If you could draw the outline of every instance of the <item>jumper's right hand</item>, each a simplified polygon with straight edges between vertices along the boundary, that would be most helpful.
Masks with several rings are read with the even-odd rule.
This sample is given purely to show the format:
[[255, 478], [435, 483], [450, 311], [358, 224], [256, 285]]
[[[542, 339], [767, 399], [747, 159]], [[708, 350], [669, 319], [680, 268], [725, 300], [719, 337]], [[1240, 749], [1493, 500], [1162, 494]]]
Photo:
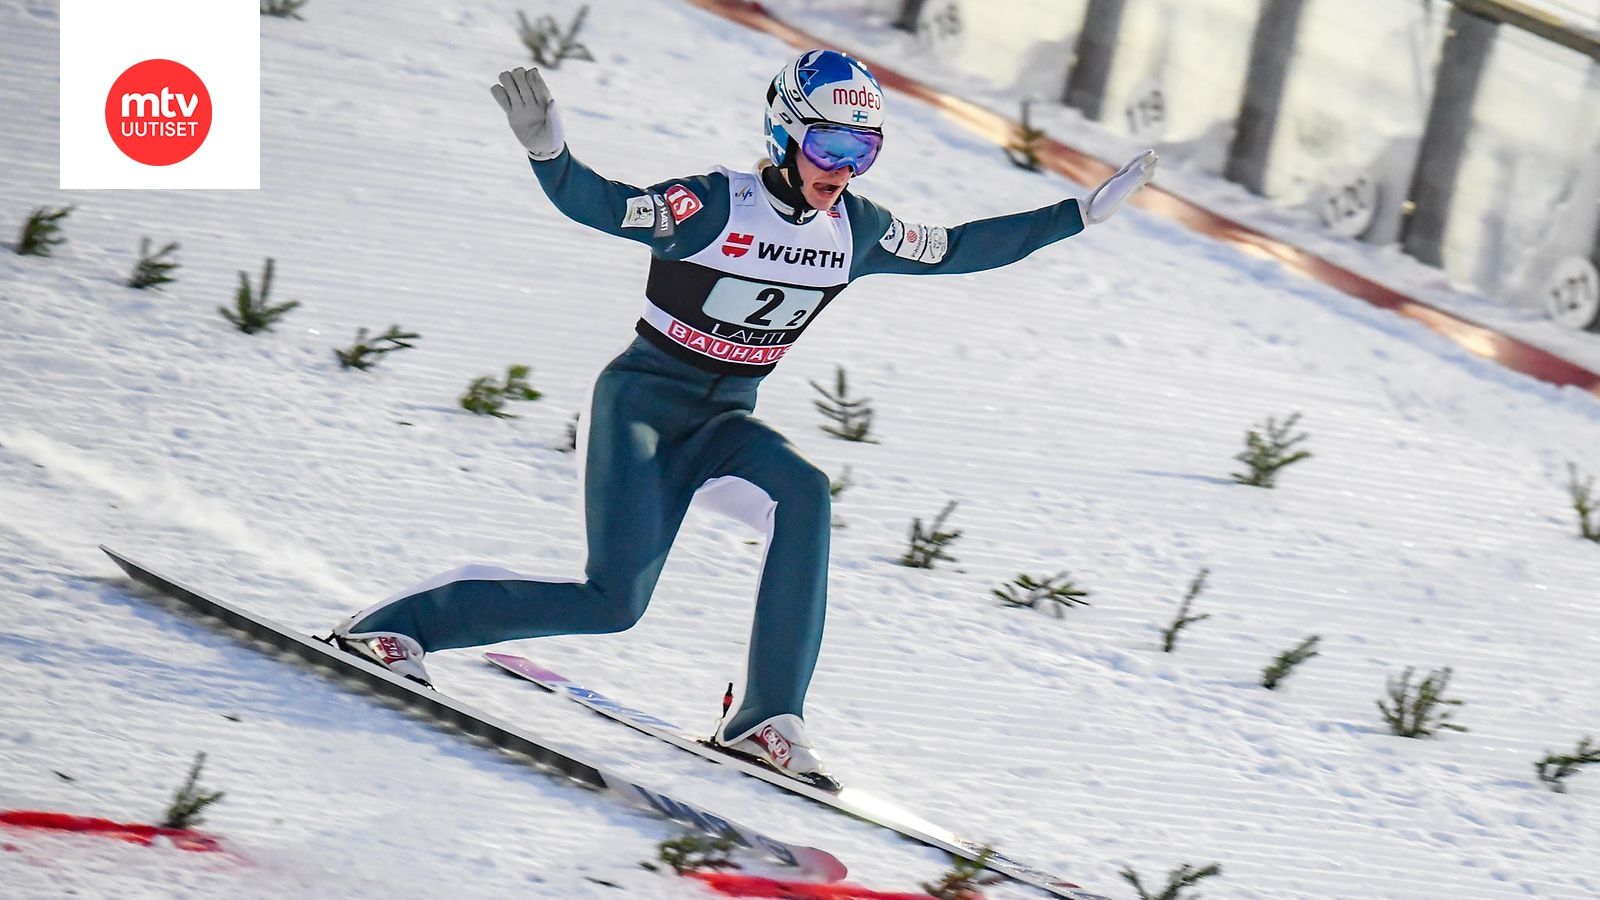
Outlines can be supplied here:
[[492, 95], [505, 113], [513, 133], [534, 160], [547, 160], [556, 158], [565, 146], [564, 131], [559, 111], [539, 71], [519, 68], [500, 72], [498, 83], [490, 87]]

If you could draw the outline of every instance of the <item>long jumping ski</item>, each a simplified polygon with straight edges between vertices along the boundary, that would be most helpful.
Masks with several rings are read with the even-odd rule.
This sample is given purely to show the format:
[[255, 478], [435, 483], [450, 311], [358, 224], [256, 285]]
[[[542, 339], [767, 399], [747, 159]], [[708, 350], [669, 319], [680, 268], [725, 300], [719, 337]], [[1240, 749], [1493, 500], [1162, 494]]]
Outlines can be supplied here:
[[846, 867], [833, 855], [816, 848], [785, 843], [699, 807], [651, 789], [583, 760], [576, 754], [453, 699], [300, 632], [166, 578], [103, 545], [101, 549], [132, 578], [228, 627], [237, 635], [256, 639], [296, 656], [335, 676], [354, 677], [375, 693], [397, 699], [410, 708], [467, 737], [484, 739], [506, 750], [513, 751], [539, 767], [616, 798], [627, 805], [689, 826], [708, 834], [732, 839], [736, 844], [825, 881], [838, 881], [847, 875]]
[[[986, 849], [979, 843], [959, 836], [912, 813], [889, 801], [848, 786], [835, 793], [825, 791], [707, 745], [699, 737], [674, 723], [627, 706], [519, 655], [489, 652], [483, 655], [490, 663], [620, 723], [709, 760], [734, 767], [744, 773], [935, 848], [975, 861]], [[1076, 884], [994, 851], [984, 861], [988, 869], [1070, 900], [1109, 900], [1102, 896], [1086, 892]]]

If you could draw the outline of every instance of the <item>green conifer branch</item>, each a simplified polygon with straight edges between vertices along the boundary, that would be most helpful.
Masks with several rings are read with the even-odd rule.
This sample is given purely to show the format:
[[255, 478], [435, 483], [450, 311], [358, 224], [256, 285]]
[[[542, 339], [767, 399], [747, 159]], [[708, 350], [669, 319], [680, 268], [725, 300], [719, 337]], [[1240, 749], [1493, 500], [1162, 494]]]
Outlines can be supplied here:
[[420, 338], [419, 334], [404, 331], [397, 325], [391, 325], [384, 334], [368, 341], [368, 330], [364, 327], [358, 329], [355, 343], [349, 348], [333, 350], [343, 369], [369, 370], [379, 362], [384, 354], [414, 347], [414, 342]]
[[1277, 472], [1293, 464], [1312, 457], [1310, 451], [1294, 449], [1308, 438], [1309, 434], [1289, 435], [1302, 415], [1296, 411], [1281, 424], [1271, 417], [1251, 428], [1246, 434], [1246, 449], [1233, 458], [1249, 467], [1248, 473], [1231, 473], [1236, 483], [1267, 488], [1274, 488]]
[[1089, 596], [1090, 592], [1075, 585], [1065, 570], [1041, 581], [1026, 574], [1020, 574], [1012, 581], [992, 590], [991, 593], [1009, 607], [1036, 609], [1042, 603], [1048, 602], [1051, 610], [1057, 618], [1063, 617], [1064, 611], [1075, 605], [1090, 605], [1083, 597]]
[[576, 39], [585, 22], [590, 7], [586, 5], [581, 7], [568, 27], [564, 31], [555, 18], [549, 15], [543, 15], [534, 23], [530, 23], [525, 14], [518, 11], [519, 26], [518, 34], [521, 41], [529, 51], [536, 65], [555, 70], [563, 60], [570, 59], [585, 61], [595, 61], [591, 51]]
[[1565, 793], [1567, 789], [1565, 779], [1577, 773], [1579, 766], [1600, 764], [1600, 745], [1593, 744], [1592, 737], [1583, 737], [1572, 754], [1550, 754], [1534, 764], [1539, 778], [1556, 792]]
[[998, 883], [1002, 880], [1000, 876], [987, 870], [987, 864], [994, 855], [994, 848], [984, 845], [974, 861], [951, 854], [951, 867], [937, 882], [921, 884], [921, 888], [934, 900], [975, 900], [981, 898], [980, 889]]
[[899, 561], [901, 565], [919, 568], [933, 568], [937, 561], [955, 562], [955, 558], [949, 555], [946, 548], [962, 535], [960, 531], [944, 531], [944, 523], [949, 514], [956, 508], [958, 502], [951, 500], [934, 519], [931, 528], [925, 531], [921, 517], [914, 519], [910, 535], [910, 546]]
[[203, 823], [203, 810], [225, 797], [225, 792], [205, 792], [198, 787], [198, 779], [206, 758], [205, 752], [199, 752], [183, 785], [176, 791], [163, 819], [163, 827], [174, 829], [189, 829]]
[[849, 399], [846, 371], [842, 366], [836, 366], [836, 376], [832, 392], [813, 380], [809, 382], [814, 389], [823, 396], [821, 400], [813, 400], [813, 406], [834, 423], [820, 426], [826, 433], [843, 440], [858, 442], [878, 443], [869, 435], [875, 411], [869, 406], [870, 398]]
[[128, 286], [138, 289], [158, 288], [175, 280], [170, 274], [178, 267], [178, 262], [167, 258], [180, 247], [176, 242], [170, 242], [155, 253], [150, 252], [151, 244], [149, 237], [143, 237], [141, 241], [140, 256], [128, 281]]
[[34, 210], [24, 224], [20, 234], [17, 249], [18, 255], [51, 256], [55, 247], [65, 242], [65, 238], [60, 235], [60, 222], [76, 208], [70, 205], [66, 207], [53, 210], [41, 207]]
[[498, 418], [517, 418], [514, 414], [502, 411], [506, 401], [535, 401], [543, 396], [526, 380], [531, 370], [528, 365], [509, 365], [503, 383], [498, 385], [492, 376], [480, 377], [471, 382], [466, 392], [459, 400], [461, 407], [475, 414], [492, 416]]
[[308, 0], [261, 0], [260, 9], [260, 14], [265, 16], [303, 20], [303, 17], [298, 14], [298, 10], [305, 6]]
[[[1221, 864], [1213, 863], [1202, 868], [1196, 868], [1186, 863], [1169, 873], [1167, 887], [1159, 894], [1151, 895], [1141, 883], [1138, 875], [1128, 866], [1119, 874], [1138, 891], [1140, 900], [1185, 900], [1181, 892], [1203, 880], [1220, 874], [1222, 870]], [[1198, 900], [1200, 896], [1196, 894], [1187, 900]]]
[[1415, 685], [1410, 682], [1416, 670], [1408, 666], [1399, 678], [1389, 677], [1387, 684], [1388, 704], [1383, 700], [1377, 701], [1378, 709], [1394, 735], [1410, 738], [1430, 737], [1440, 730], [1465, 732], [1469, 729], [1451, 722], [1454, 707], [1462, 706], [1462, 700], [1444, 698], [1452, 673], [1452, 669], [1433, 670], [1423, 681]]
[[[660, 842], [657, 847], [657, 860], [669, 867], [677, 874], [681, 875], [687, 872], [741, 868], [739, 864], [731, 859], [731, 853], [737, 846], [737, 838], [731, 835], [721, 835], [713, 837], [697, 832], [688, 832], [683, 835]], [[640, 863], [643, 868], [655, 871], [657, 867], [651, 863]]]
[[1262, 685], [1268, 689], [1273, 689], [1299, 664], [1309, 659], [1320, 655], [1317, 649], [1321, 636], [1312, 635], [1293, 648], [1280, 653], [1273, 663], [1264, 669]]
[[239, 273], [239, 286], [236, 292], [234, 309], [219, 306], [219, 312], [237, 328], [248, 334], [271, 329], [278, 319], [300, 305], [298, 301], [290, 301], [275, 306], [269, 301], [276, 262], [269, 256], [265, 262], [259, 293], [253, 290], [246, 273], [242, 269]]
[[1600, 542], [1600, 520], [1595, 519], [1596, 507], [1593, 479], [1590, 475], [1580, 478], [1580, 473], [1575, 464], [1569, 462], [1567, 466], [1569, 474], [1569, 483], [1568, 488], [1572, 506], [1578, 518], [1580, 535], [1589, 541]]
[[1203, 590], [1210, 570], [1203, 567], [1193, 579], [1174, 619], [1163, 632], [1163, 652], [1173, 652], [1179, 632], [1191, 625], [1210, 618], [1212, 614], [1190, 615], [1189, 611], [1193, 602]]

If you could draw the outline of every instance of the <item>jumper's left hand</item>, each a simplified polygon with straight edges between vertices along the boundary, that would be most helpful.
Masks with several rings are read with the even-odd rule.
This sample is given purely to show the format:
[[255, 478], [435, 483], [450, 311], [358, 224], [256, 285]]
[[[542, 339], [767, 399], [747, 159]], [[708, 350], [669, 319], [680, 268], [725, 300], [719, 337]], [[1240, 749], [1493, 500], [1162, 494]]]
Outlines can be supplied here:
[[505, 114], [514, 134], [532, 159], [544, 161], [558, 157], [565, 146], [564, 131], [558, 107], [538, 69], [518, 68], [500, 72], [497, 84], [490, 86], [492, 95]]
[[1098, 224], [1108, 219], [1122, 203], [1152, 179], [1158, 160], [1157, 153], [1153, 149], [1144, 151], [1095, 189], [1087, 198], [1079, 202], [1085, 224]]

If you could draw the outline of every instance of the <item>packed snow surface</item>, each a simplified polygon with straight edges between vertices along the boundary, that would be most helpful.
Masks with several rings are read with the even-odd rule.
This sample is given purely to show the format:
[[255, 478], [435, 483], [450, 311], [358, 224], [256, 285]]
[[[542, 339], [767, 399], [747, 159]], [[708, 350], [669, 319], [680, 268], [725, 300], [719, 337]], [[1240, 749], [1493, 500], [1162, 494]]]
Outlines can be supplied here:
[[[1179, 863], [1224, 865], [1201, 892], [1223, 898], [1576, 898], [1600, 895], [1599, 774], [1577, 774], [1563, 795], [1538, 781], [1532, 763], [1600, 731], [1598, 546], [1578, 537], [1565, 468], [1600, 471], [1600, 402], [1503, 371], [1419, 327], [1132, 209], [1007, 269], [972, 276], [870, 279], [850, 289], [766, 383], [759, 412], [848, 486], [837, 500], [828, 630], [806, 720], [841, 777], [1118, 900], [1125, 865], [1159, 885]], [[567, 576], [581, 571], [576, 459], [560, 447], [591, 379], [631, 336], [648, 259], [640, 248], [569, 223], [544, 199], [487, 88], [500, 68], [526, 62], [511, 7], [471, 0], [394, 0], [382, 9], [313, 0], [300, 21], [263, 18], [263, 188], [258, 192], [58, 192], [56, 185], [56, 4], [0, 0], [0, 198], [16, 225], [34, 207], [76, 205], [53, 258], [0, 254], [0, 769], [0, 808], [50, 809], [142, 821], [157, 819], [197, 751], [209, 754], [202, 784], [227, 793], [205, 824], [235, 851], [224, 857], [6, 830], [0, 837], [0, 892], [8, 896], [368, 896], [377, 885], [423, 896], [701, 897], [703, 889], [638, 867], [676, 829], [470, 744], [151, 602], [95, 549], [103, 541], [205, 590], [310, 631], [433, 573], [475, 561]], [[748, 163], [760, 152], [760, 94], [791, 49], [680, 3], [611, 0], [593, 6], [582, 37], [596, 57], [548, 73], [575, 153], [606, 176], [636, 184]], [[661, 716], [710, 728], [725, 683], [740, 677], [761, 547], [742, 525], [697, 512], [687, 521], [648, 616], [627, 634], [521, 642], [506, 647]], [[706, 764], [492, 671], [470, 650], [429, 658], [442, 690], [650, 783], [785, 839], [834, 851], [863, 885], [908, 891], [946, 868], [943, 855]], [[1085, 187], [1012, 168], [999, 152], [913, 102], [890, 95], [888, 147], [859, 190], [911, 221], [947, 224], [1053, 203]], [[1457, 732], [1411, 741], [1389, 734], [1374, 704], [1405, 667], [1451, 670]], [[1248, 426], [1299, 412], [1313, 454], [1266, 491], [1231, 483]], [[808, 381], [830, 384], [837, 364], [876, 410], [873, 445], [824, 435]], [[468, 381], [525, 362], [542, 397], [508, 420], [471, 416], [455, 404]], [[302, 302], [274, 330], [247, 337], [216, 312], [273, 257], [276, 299]], [[990, 591], [1017, 576], [1065, 573], [1092, 594], [1065, 615], [1001, 607]], [[897, 566], [913, 519], [928, 521], [952, 500], [953, 562], [927, 571]], [[123, 286], [142, 237], [181, 243], [176, 284], [146, 293]], [[341, 370], [332, 351], [396, 323], [423, 336], [367, 373]], [[1310, 634], [1322, 647], [1274, 692], [1259, 686], [1262, 668]], [[1199, 569], [1211, 572], [1174, 653], [1160, 652], [1161, 634]], [[567, 22], [578, 2], [538, 7]], [[1038, 896], [1008, 883], [990, 897]]]

